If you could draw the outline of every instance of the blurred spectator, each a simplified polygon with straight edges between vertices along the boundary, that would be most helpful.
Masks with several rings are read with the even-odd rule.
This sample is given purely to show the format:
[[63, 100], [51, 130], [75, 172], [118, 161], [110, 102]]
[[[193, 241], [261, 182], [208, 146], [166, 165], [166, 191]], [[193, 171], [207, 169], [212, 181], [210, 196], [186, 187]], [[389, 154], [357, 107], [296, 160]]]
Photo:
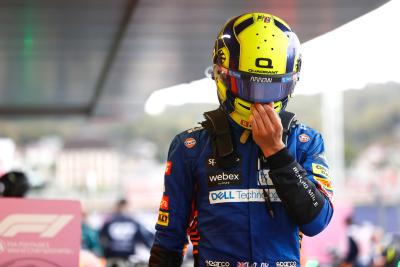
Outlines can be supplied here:
[[380, 266], [389, 267], [396, 267], [400, 266], [400, 235], [398, 234], [394, 234], [391, 238], [391, 240], [384, 251], [383, 252], [383, 265]]
[[27, 177], [23, 172], [19, 171], [11, 171], [4, 174], [0, 177], [0, 197], [24, 197], [30, 189], [30, 185]]
[[85, 250], [81, 250], [80, 253], [80, 266], [78, 267], [103, 267], [105, 266], [103, 262], [95, 256], [92, 252]]
[[351, 216], [350, 216], [346, 219], [347, 235], [347, 250], [344, 256], [341, 266], [344, 267], [349, 267], [354, 266], [352, 267], [357, 267], [359, 266], [357, 261], [360, 253], [359, 250], [359, 246], [356, 240], [353, 235], [353, 228], [356, 227], [353, 222], [353, 220]]
[[359, 224], [356, 224], [353, 222], [351, 217], [346, 219], [347, 229], [347, 242], [348, 240], [347, 248], [347, 252], [342, 257], [342, 267], [360, 267], [381, 266], [380, 264], [376, 265], [375, 262], [377, 258], [377, 254], [382, 250], [382, 229], [366, 221]]
[[99, 233], [88, 224], [86, 220], [87, 216], [86, 212], [82, 211], [82, 222], [81, 227], [82, 233], [81, 248], [84, 250], [90, 251], [91, 252], [97, 256], [101, 257], [103, 254], [102, 247], [100, 243]]
[[[127, 212], [128, 202], [124, 199], [122, 199], [117, 203], [115, 212], [104, 224], [100, 231], [100, 240], [103, 247], [104, 255], [108, 262], [123, 260], [124, 261], [128, 261], [130, 257], [134, 255], [136, 251], [135, 248], [138, 243], [144, 244], [147, 248], [151, 247], [154, 235], [147, 230], [138, 222], [131, 217]], [[109, 265], [113, 267], [117, 265]]]

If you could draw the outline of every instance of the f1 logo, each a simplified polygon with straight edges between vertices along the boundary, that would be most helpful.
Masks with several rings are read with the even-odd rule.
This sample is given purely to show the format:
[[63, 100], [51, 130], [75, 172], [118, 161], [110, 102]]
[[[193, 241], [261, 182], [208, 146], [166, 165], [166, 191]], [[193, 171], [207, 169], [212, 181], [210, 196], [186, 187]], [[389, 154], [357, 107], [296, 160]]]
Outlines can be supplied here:
[[60, 215], [38, 214], [14, 214], [7, 217], [0, 222], [0, 237], [13, 237], [18, 234], [27, 233], [35, 233], [39, 234], [43, 238], [51, 238], [55, 236], [73, 219], [73, 215], [64, 214]]

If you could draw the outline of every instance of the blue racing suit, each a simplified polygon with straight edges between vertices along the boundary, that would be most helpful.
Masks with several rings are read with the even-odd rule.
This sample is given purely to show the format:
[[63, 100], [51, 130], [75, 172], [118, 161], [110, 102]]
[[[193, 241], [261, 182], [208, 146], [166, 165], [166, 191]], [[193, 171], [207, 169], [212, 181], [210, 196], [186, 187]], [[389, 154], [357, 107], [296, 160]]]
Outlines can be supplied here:
[[180, 266], [188, 234], [191, 239], [196, 266], [252, 266], [256, 267], [287, 266], [300, 266], [300, 247], [302, 234], [313, 236], [322, 231], [328, 224], [333, 214], [332, 190], [327, 163], [324, 156], [324, 146], [322, 137], [318, 132], [302, 124], [296, 124], [291, 127], [286, 148], [266, 159], [262, 156], [259, 148], [250, 136], [246, 143], [242, 144], [239, 140], [244, 129], [230, 120], [233, 144], [239, 159], [236, 166], [228, 169], [219, 168], [213, 153], [210, 134], [200, 126], [179, 134], [173, 139], [169, 150], [164, 182], [164, 191], [160, 207], [158, 221], [156, 225], [156, 235], [150, 258], [150, 266]]

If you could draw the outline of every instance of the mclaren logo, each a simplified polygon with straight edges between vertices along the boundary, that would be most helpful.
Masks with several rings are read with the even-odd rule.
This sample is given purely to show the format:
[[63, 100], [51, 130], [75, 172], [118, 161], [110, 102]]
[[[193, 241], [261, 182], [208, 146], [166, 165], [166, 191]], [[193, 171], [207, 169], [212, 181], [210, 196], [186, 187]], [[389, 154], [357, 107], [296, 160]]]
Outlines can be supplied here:
[[28, 233], [36, 233], [42, 238], [51, 238], [55, 236], [73, 219], [73, 215], [65, 214], [58, 215], [40, 214], [14, 214], [7, 217], [0, 222], [0, 237], [13, 237], [19, 234]]

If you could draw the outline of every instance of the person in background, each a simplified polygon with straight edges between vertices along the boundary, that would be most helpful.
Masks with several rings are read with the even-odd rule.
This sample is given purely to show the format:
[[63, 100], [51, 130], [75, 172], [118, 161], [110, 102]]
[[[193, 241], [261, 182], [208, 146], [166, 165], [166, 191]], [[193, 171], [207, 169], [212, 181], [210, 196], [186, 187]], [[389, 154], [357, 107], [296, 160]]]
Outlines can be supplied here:
[[353, 235], [354, 233], [352, 231], [355, 226], [353, 220], [352, 216], [350, 216], [346, 218], [345, 222], [347, 229], [347, 237], [346, 235], [347, 243], [347, 249], [342, 261], [341, 266], [342, 267], [358, 267], [357, 261], [360, 253], [359, 245], [357, 241]]
[[383, 266], [386, 267], [396, 267], [400, 266], [400, 234], [398, 233], [394, 233], [396, 234], [392, 234], [391, 240], [390, 242], [384, 250], [383, 253], [384, 258], [384, 262]]
[[23, 197], [27, 194], [31, 187], [28, 179], [24, 172], [20, 171], [11, 171], [4, 174], [0, 177], [0, 197]]
[[82, 211], [82, 221], [81, 226], [82, 236], [81, 245], [81, 249], [85, 250], [90, 251], [96, 255], [98, 257], [102, 257], [103, 253], [98, 231], [92, 228], [87, 222], [87, 213], [84, 211]]
[[100, 239], [103, 249], [103, 254], [107, 261], [107, 262], [118, 261], [128, 261], [130, 257], [136, 253], [135, 248], [138, 243], [142, 243], [149, 248], [152, 246], [153, 239], [153, 235], [138, 222], [131, 217], [128, 212], [128, 203], [126, 199], [122, 199], [117, 202], [116, 207], [114, 212], [108, 220], [106, 220], [100, 231]]
[[100, 259], [94, 254], [90, 251], [86, 250], [81, 250], [80, 253], [80, 260], [79, 267], [105, 267], [106, 265], [106, 263], [101, 259]]
[[324, 153], [324, 144], [321, 134], [309, 127], [296, 121], [294, 114], [285, 110], [299, 77], [301, 65], [300, 42], [288, 24], [276, 16], [262, 12], [244, 14], [230, 19], [222, 28], [214, 44], [212, 77], [215, 81], [220, 105], [218, 109], [205, 113], [205, 120], [200, 127], [193, 128], [177, 135], [172, 142], [169, 149], [164, 181], [164, 189], [156, 227], [157, 231], [149, 262], [150, 267], [181, 266], [188, 235], [193, 243], [194, 266], [240, 266], [275, 267], [300, 266], [300, 246], [302, 234], [313, 236], [321, 232], [329, 223], [333, 214], [332, 191], [328, 165]]

